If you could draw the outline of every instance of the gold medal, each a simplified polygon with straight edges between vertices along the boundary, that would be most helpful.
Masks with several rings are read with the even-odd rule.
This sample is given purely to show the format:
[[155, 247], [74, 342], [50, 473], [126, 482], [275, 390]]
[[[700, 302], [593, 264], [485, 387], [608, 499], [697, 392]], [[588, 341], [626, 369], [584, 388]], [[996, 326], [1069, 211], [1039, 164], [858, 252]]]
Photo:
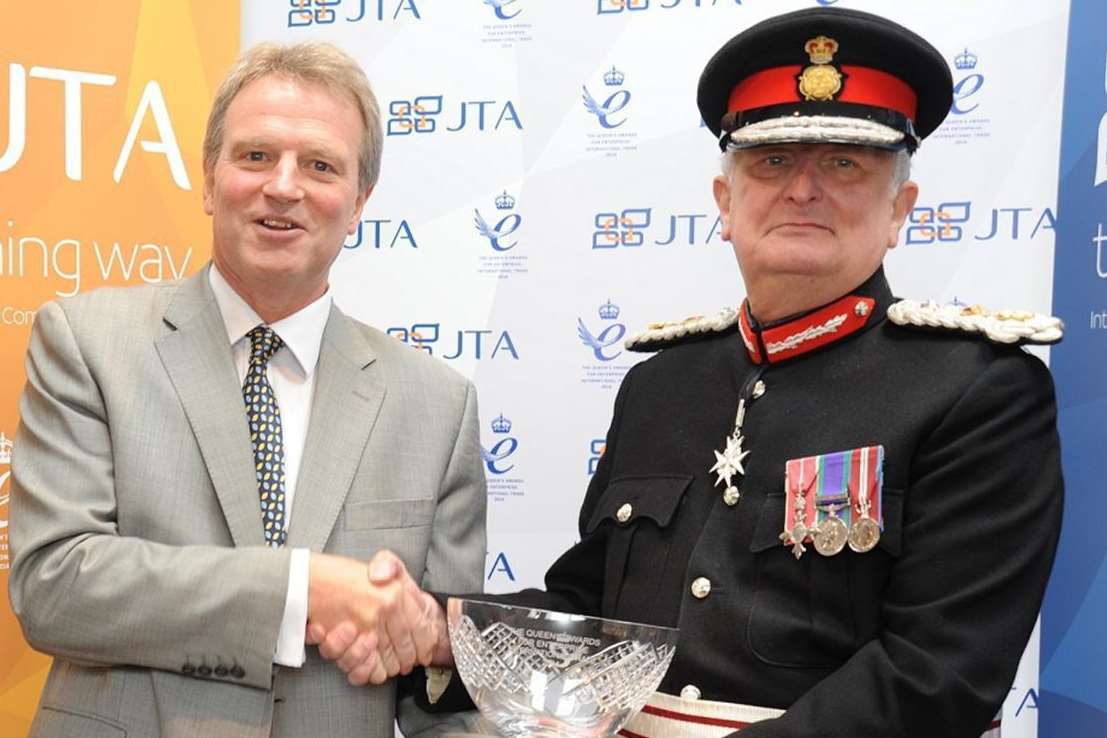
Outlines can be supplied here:
[[863, 517], [852, 524], [849, 531], [848, 542], [851, 550], [858, 553], [864, 553], [870, 551], [876, 546], [880, 539], [881, 532], [878, 524], [871, 517]]
[[824, 556], [832, 556], [841, 552], [846, 545], [848, 536], [848, 528], [843, 520], [832, 514], [820, 523], [814, 535], [814, 546], [817, 552]]

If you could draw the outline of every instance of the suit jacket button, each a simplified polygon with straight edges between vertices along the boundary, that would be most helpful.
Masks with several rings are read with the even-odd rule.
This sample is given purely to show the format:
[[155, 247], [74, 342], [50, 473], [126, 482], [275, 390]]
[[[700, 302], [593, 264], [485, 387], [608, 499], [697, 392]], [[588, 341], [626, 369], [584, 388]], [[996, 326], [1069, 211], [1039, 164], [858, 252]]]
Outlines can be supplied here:
[[212, 669], [205, 665], [203, 665], [197, 668], [197, 674], [201, 675], [206, 677], [212, 675]]
[[227, 668], [221, 665], [214, 668], [214, 674], [219, 677], [226, 677], [229, 673]]
[[194, 674], [196, 670], [195, 666], [189, 663], [187, 663], [182, 666], [181, 670], [183, 674], [190, 675]]
[[243, 668], [236, 665], [231, 669], [230, 673], [232, 677], [237, 679], [241, 679], [245, 676], [245, 672]]

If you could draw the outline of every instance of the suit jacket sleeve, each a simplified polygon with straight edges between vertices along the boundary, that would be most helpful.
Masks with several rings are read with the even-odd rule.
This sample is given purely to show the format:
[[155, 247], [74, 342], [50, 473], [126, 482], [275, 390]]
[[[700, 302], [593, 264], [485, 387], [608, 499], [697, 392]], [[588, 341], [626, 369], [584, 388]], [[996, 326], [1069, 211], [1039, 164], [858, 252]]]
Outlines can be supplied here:
[[[447, 594], [477, 593], [482, 590], [486, 543], [486, 484], [480, 455], [477, 398], [472, 384], [467, 382], [463, 415], [456, 421], [456, 442], [443, 478], [421, 586], [425, 589], [434, 592], [443, 603]], [[444, 716], [429, 721], [425, 714], [472, 708], [462, 681], [454, 673], [444, 694], [433, 705], [428, 701], [424, 669], [418, 669], [401, 682], [401, 692], [407, 694], [398, 704], [397, 719], [405, 735], [427, 735], [449, 731], [465, 731], [467, 726], [457, 718]]]
[[[108, 418], [95, 376], [90, 373], [62, 306], [50, 303], [37, 314], [27, 358], [27, 382], [20, 406], [21, 418], [13, 464], [10, 597], [28, 642], [38, 650], [76, 662], [110, 665], [132, 665], [192, 674], [199, 664], [238, 672], [234, 682], [264, 688], [271, 683], [272, 660], [287, 588], [289, 552], [284, 550], [167, 544], [119, 535], [113, 464], [113, 418]], [[170, 452], [151, 444], [149, 463], [156, 465], [158, 453]], [[173, 489], [149, 489], [149, 496], [172, 496]]]
[[878, 735], [978, 737], [1008, 692], [1021, 653], [1035, 623], [1057, 543], [1062, 505], [1062, 486], [1053, 389], [1049, 373], [1039, 362], [1011, 351], [990, 364], [918, 450], [904, 514], [902, 552], [889, 575], [882, 607], [884, 626], [881, 636], [863, 645], [844, 665], [797, 700], [782, 717], [752, 725], [740, 733], [741, 738], [790, 738]]

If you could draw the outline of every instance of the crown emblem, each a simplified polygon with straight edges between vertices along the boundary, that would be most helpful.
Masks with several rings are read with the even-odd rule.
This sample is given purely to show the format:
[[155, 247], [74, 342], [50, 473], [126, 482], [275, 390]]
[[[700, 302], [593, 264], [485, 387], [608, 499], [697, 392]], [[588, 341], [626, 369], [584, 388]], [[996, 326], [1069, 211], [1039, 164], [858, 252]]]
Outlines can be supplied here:
[[601, 319], [608, 320], [613, 320], [619, 317], [620, 312], [620, 308], [609, 300], [598, 308], [598, 313]]
[[804, 48], [808, 54], [812, 64], [829, 64], [833, 59], [834, 54], [838, 51], [839, 45], [836, 40], [820, 35], [807, 41]]
[[12, 454], [13, 442], [5, 436], [3, 432], [0, 432], [0, 464], [10, 464]]
[[513, 209], [516, 203], [516, 199], [510, 195], [505, 190], [503, 193], [495, 198], [495, 207], [500, 210], [509, 210]]
[[957, 70], [973, 70], [977, 65], [978, 61], [978, 57], [967, 49], [967, 46], [965, 50], [954, 58], [954, 63]]
[[831, 38], [820, 35], [807, 41], [804, 46], [811, 62], [798, 77], [798, 88], [805, 100], [830, 101], [842, 90], [843, 74], [830, 63], [839, 48], [838, 42]]
[[621, 86], [625, 79], [625, 75], [613, 66], [610, 70], [604, 74], [604, 83], [608, 86]]
[[490, 425], [493, 432], [497, 434], [505, 434], [510, 433], [512, 426], [512, 422], [501, 414], [492, 421]]

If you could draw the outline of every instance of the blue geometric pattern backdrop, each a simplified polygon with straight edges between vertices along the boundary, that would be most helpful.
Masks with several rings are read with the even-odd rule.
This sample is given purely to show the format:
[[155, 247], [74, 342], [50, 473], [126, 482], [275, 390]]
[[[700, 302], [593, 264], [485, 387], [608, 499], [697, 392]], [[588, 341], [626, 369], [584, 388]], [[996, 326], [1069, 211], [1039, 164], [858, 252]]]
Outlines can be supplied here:
[[1059, 418], [1067, 493], [1063, 534], [1041, 621], [1041, 651], [1040, 734], [1044, 736], [1107, 736], [1107, 534], [1107, 498], [1104, 480], [1104, 422], [1107, 417], [1107, 387], [1103, 379], [1107, 361], [1107, 194], [1107, 35], [1104, 31], [1105, 6], [1102, 0], [1073, 0], [1070, 11], [1060, 164], [1057, 243], [1053, 298], [1054, 310], [1068, 325], [1065, 340], [1052, 351], [1051, 365], [1058, 388]]

